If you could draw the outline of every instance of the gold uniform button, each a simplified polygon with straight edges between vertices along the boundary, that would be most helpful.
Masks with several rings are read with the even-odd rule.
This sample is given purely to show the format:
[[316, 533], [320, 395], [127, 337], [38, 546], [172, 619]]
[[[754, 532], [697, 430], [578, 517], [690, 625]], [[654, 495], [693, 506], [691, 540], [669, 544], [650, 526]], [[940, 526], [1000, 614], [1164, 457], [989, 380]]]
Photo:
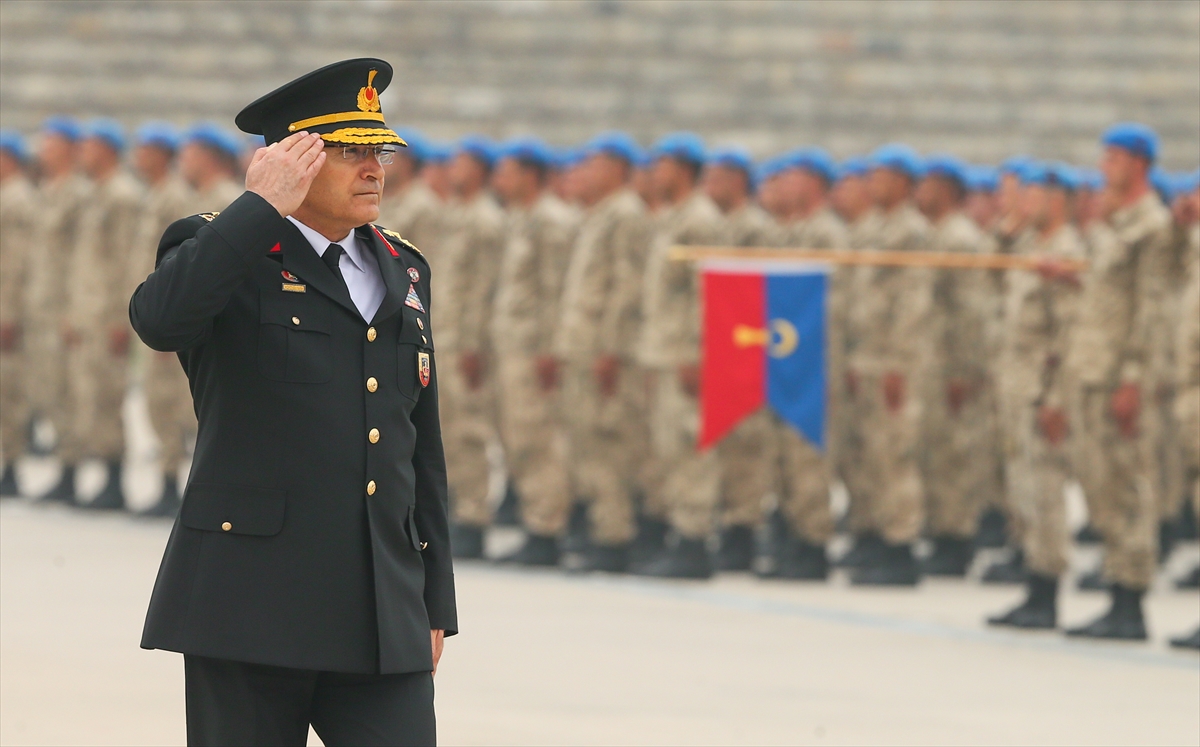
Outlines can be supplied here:
[[422, 319], [421, 318], [417, 318], [416, 322], [419, 329], [423, 330], [424, 328], [424, 324]]
[[377, 330], [373, 327], [369, 327], [367, 331], [366, 335], [368, 342], [374, 342], [377, 337]]
[[372, 393], [377, 391], [378, 385], [377, 379], [373, 377], [369, 377], [366, 381], [366, 387], [368, 391]]
[[369, 432], [368, 436], [369, 440], [372, 444], [378, 443], [380, 439], [380, 431], [376, 428], [372, 428]]
[[373, 481], [369, 481], [366, 487], [366, 491], [368, 495], [373, 495], [376, 491], [376, 483]]
[[300, 324], [300, 320], [298, 317], [294, 316], [291, 319], [293, 325], [298, 325]]
[[227, 521], [222, 523], [221, 528], [222, 530], [227, 532], [231, 530], [232, 526], [230, 522]]
[[423, 335], [422, 336], [422, 340], [423, 344], [428, 344], [428, 342], [427, 338]]
[[420, 550], [425, 550], [428, 546], [428, 542], [422, 541], [420, 544]]

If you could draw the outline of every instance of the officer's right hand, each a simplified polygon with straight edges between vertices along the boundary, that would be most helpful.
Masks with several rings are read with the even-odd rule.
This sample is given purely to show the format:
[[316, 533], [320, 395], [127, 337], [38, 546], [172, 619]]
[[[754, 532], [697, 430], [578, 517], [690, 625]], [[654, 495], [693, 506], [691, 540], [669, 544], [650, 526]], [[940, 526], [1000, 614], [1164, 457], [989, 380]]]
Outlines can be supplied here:
[[299, 132], [271, 145], [257, 150], [247, 170], [246, 189], [257, 194], [273, 206], [284, 217], [292, 214], [301, 206], [314, 179], [326, 160], [323, 139], [316, 133]]

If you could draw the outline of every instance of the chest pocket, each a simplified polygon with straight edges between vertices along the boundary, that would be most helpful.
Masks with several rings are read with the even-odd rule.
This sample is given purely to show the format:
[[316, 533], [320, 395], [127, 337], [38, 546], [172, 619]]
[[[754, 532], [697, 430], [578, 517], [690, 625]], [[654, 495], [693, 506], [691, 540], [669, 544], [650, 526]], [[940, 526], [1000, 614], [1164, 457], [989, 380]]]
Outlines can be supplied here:
[[405, 396], [415, 401], [419, 398], [421, 392], [427, 385], [432, 383], [433, 371], [433, 339], [427, 315], [405, 307], [402, 317], [397, 346], [397, 381], [400, 392]]
[[325, 383], [331, 379], [333, 370], [331, 332], [331, 313], [329, 308], [307, 297], [285, 298], [264, 293], [260, 302], [260, 322], [258, 348], [258, 364], [261, 375], [271, 380], [294, 383]]

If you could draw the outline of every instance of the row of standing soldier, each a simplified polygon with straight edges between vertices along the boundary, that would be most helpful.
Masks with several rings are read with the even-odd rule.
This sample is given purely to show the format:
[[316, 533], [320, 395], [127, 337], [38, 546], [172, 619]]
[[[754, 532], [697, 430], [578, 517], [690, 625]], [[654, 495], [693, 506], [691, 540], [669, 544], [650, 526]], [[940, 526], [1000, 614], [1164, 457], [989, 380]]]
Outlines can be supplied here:
[[[1035, 628], [1056, 627], [1057, 588], [1068, 562], [1064, 483], [1077, 478], [1105, 548], [1103, 568], [1088, 582], [1109, 588], [1112, 606], [1099, 620], [1071, 631], [1084, 636], [1145, 638], [1141, 601], [1190, 501], [1200, 500], [1200, 309], [1200, 196], [1193, 176], [1175, 183], [1173, 200], [1150, 184], [1158, 138], [1144, 126], [1121, 125], [1104, 134], [1101, 185], [1078, 169], [1015, 158], [990, 175], [944, 155], [925, 159], [897, 144], [837, 165], [819, 148], [799, 149], [757, 166], [736, 147], [709, 152], [693, 134], [670, 134], [645, 153], [624, 133], [604, 133], [564, 162], [533, 138], [502, 145], [469, 136], [451, 150], [405, 132], [409, 145], [389, 167], [380, 223], [401, 233], [430, 257], [438, 317], [443, 423], [457, 556], [481, 559], [492, 515], [489, 446], [499, 442], [526, 540], [505, 562], [671, 577], [707, 577], [717, 570], [752, 570], [765, 577], [820, 581], [829, 574], [830, 484], [842, 481], [851, 499], [844, 521], [854, 547], [839, 559], [859, 585], [914, 585], [923, 574], [964, 576], [987, 516], [1005, 516], [1012, 558], [985, 571], [984, 580], [1023, 580], [1028, 598], [993, 624]], [[38, 190], [21, 178], [22, 146], [6, 135], [4, 190], [4, 445], [7, 493], [32, 415], [54, 424], [65, 471], [49, 498], [74, 499], [72, 466], [89, 457], [108, 462], [109, 483], [88, 506], [120, 507], [121, 407], [126, 385], [129, 337], [124, 301], [150, 268], [158, 236], [170, 220], [197, 207], [216, 211], [238, 196], [241, 142], [215, 127], [200, 125], [180, 139], [162, 124], [139, 130], [132, 160], [142, 184], [120, 170], [125, 140], [115, 123], [50, 120], [40, 133]], [[1028, 254], [1044, 258], [1038, 272], [866, 267], [834, 269], [829, 312], [830, 449], [823, 454], [766, 409], [750, 417], [712, 450], [697, 451], [700, 315], [695, 268], [668, 260], [669, 247], [685, 244]], [[195, 427], [189, 392], [174, 355], [149, 354], [142, 374], [167, 480], [156, 513], [174, 514], [180, 501], [176, 478]], [[1076, 273], [1058, 259], [1087, 259], [1089, 269]], [[924, 535], [933, 553], [918, 561], [914, 548]]]

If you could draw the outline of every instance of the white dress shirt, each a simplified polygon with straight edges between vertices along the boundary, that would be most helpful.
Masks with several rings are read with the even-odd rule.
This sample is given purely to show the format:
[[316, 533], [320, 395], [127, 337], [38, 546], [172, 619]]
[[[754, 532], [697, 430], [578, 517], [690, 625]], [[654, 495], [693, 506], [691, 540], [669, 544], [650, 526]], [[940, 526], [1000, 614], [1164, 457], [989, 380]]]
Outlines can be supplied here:
[[344, 239], [333, 242], [291, 216], [286, 217], [292, 222], [309, 242], [318, 255], [322, 256], [331, 244], [336, 243], [345, 250], [339, 260], [339, 268], [353, 302], [365, 321], [371, 322], [386, 294], [386, 288], [376, 259], [373, 254], [362, 246], [353, 229]]

